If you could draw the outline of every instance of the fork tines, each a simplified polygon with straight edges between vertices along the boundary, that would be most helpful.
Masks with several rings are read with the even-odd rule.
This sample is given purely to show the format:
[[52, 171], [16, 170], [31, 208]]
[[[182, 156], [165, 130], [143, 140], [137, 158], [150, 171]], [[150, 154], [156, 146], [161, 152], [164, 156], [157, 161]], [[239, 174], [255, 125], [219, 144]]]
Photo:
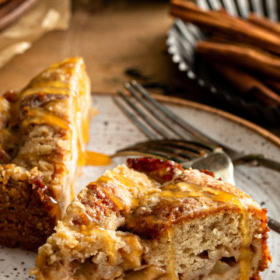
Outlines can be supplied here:
[[214, 151], [206, 147], [201, 144], [194, 141], [180, 140], [173, 139], [171, 140], [161, 139], [163, 140], [153, 140], [142, 142], [136, 144], [117, 151], [117, 153], [113, 156], [127, 156], [131, 155], [150, 156], [172, 160], [181, 163], [203, 157], [206, 157], [209, 153]]
[[[190, 162], [195, 163], [199, 158], [217, 155], [218, 150], [222, 148], [228, 152], [235, 153], [239, 153], [234, 150], [217, 141], [214, 141], [186, 122], [166, 107], [158, 102], [141, 86], [135, 81], [125, 84], [125, 87], [129, 92], [131, 96], [124, 94], [120, 89], [118, 92], [120, 99], [116, 97], [114, 100], [121, 109], [147, 137], [152, 140], [135, 144], [118, 151], [112, 157], [133, 155], [146, 156], [151, 156], [159, 158], [169, 159], [183, 164], [181, 166], [193, 166], [186, 163]], [[262, 165], [279, 171], [279, 163], [265, 158], [261, 158], [257, 155], [246, 155], [242, 160], [248, 160], [257, 159]], [[280, 233], [280, 224], [269, 217], [269, 227], [274, 230]], [[187, 134], [191, 136], [194, 141], [187, 140]]]
[[116, 97], [114, 100], [121, 109], [136, 125], [148, 138], [154, 140], [163, 138], [164, 139], [189, 139], [190, 137], [201, 143], [206, 147], [212, 149], [218, 145], [211, 139], [186, 122], [168, 108], [157, 101], [147, 92], [148, 91], [135, 81], [125, 84], [125, 88], [127, 89], [131, 96], [126, 95], [119, 89], [118, 94], [124, 102], [120, 102]]
[[[130, 94], [130, 96], [119, 90], [118, 93], [120, 99], [114, 97], [114, 100], [121, 109], [136, 126], [151, 140], [140, 143], [137, 144], [118, 151], [114, 156], [127, 155], [140, 155], [144, 156], [151, 155], [156, 157], [170, 159], [178, 162], [182, 162], [202, 157], [217, 149], [217, 145], [213, 145], [208, 138], [194, 128], [166, 107], [158, 102], [140, 85], [135, 81], [125, 84], [125, 87]], [[191, 135], [193, 141], [187, 140]]]

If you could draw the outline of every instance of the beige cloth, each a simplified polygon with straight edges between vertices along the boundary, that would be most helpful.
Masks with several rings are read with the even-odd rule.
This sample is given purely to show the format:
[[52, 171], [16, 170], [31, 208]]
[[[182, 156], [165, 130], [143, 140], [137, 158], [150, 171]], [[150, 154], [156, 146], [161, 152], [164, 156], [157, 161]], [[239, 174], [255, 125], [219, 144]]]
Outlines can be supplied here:
[[64, 30], [68, 28], [71, 14], [71, 9], [70, 0], [40, 0], [17, 21], [2, 32], [0, 34], [0, 68], [4, 65], [12, 58], [16, 55], [24, 52], [31, 47], [33, 42], [47, 32], [56, 29]]

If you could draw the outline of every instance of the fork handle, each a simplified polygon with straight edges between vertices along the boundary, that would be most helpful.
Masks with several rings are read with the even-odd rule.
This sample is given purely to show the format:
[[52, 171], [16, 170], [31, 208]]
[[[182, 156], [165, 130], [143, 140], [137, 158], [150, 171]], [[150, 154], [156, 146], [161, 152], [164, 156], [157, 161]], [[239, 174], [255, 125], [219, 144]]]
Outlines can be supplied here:
[[233, 164], [235, 165], [244, 164], [249, 164], [253, 166], [262, 166], [276, 171], [280, 172], [280, 162], [275, 161], [270, 159], [265, 158], [263, 155], [259, 154], [249, 154], [233, 160]]
[[275, 231], [280, 234], [280, 224], [279, 222], [275, 220], [270, 217], [268, 217], [268, 224], [269, 228]]

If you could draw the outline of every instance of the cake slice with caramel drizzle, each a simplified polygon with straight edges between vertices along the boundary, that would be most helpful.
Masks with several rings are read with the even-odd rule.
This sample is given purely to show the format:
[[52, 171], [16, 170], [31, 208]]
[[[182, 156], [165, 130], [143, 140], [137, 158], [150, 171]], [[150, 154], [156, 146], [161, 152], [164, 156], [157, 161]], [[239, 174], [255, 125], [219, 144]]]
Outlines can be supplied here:
[[230, 184], [222, 182], [203, 172], [196, 170], [183, 170], [181, 166], [173, 162], [149, 158], [128, 159], [127, 165], [122, 165], [108, 171], [95, 182], [91, 183], [83, 189], [67, 209], [65, 216], [58, 224], [55, 232], [39, 250], [35, 268], [30, 272], [39, 280], [142, 280], [211, 280], [259, 280], [259, 272], [267, 268], [270, 257], [267, 246], [267, 223], [266, 210], [262, 208], [246, 194]]
[[54, 227], [74, 197], [74, 181], [80, 165], [84, 163], [84, 151], [88, 136], [89, 111], [91, 106], [90, 83], [85, 70], [85, 66], [82, 58], [70, 58], [52, 65], [36, 77], [20, 93], [8, 92], [0, 97], [0, 241], [2, 245], [14, 246], [18, 245], [30, 249], [36, 249], [45, 242], [47, 238], [53, 231]]

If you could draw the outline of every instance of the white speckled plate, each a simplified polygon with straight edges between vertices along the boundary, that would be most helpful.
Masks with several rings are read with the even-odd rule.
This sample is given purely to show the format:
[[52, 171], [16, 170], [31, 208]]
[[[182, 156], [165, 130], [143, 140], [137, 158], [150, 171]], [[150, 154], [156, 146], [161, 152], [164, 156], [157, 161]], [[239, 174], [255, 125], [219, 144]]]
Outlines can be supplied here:
[[[247, 152], [262, 153], [267, 156], [274, 159], [280, 159], [280, 139], [266, 131], [243, 120], [226, 113], [209, 107], [186, 101], [172, 98], [160, 97], [161, 100], [168, 100], [170, 108], [175, 112], [198, 127], [203, 131], [238, 150]], [[113, 102], [111, 96], [98, 96], [93, 97], [93, 106], [98, 108], [99, 114], [92, 120], [91, 127], [91, 138], [88, 149], [110, 154], [114, 152], [115, 150], [145, 139], [145, 136], [122, 114], [117, 106]], [[270, 216], [280, 220], [280, 174], [263, 168], [255, 168], [239, 166], [235, 170], [235, 176], [238, 187], [250, 194], [253, 198], [267, 208]], [[33, 266], [36, 254], [22, 250], [5, 248], [0, 247], [0, 280], [22, 280], [33, 279], [27, 275], [29, 270]], [[280, 235], [270, 231], [269, 246], [273, 260], [268, 270], [261, 275], [263, 280], [280, 280]], [[120, 162], [120, 159], [113, 162], [112, 166], [100, 167], [85, 167], [84, 171], [79, 183], [80, 188], [84, 187], [88, 182], [93, 180], [107, 169], [112, 167]]]

